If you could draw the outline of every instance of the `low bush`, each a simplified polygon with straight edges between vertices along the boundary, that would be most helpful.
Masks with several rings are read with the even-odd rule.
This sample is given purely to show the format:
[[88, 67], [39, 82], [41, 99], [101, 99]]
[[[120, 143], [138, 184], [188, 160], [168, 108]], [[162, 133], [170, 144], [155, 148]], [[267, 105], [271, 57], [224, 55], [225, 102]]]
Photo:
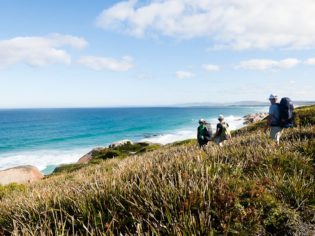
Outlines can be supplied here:
[[15, 194], [17, 192], [25, 192], [26, 188], [27, 188], [26, 185], [20, 184], [12, 183], [4, 186], [0, 185], [0, 200], [6, 197], [7, 196]]

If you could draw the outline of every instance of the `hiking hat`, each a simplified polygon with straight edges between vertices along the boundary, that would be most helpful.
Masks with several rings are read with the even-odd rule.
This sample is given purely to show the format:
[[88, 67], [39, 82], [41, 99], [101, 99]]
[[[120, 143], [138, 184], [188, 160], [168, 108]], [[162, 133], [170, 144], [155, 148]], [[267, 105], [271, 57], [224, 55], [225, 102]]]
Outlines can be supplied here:
[[206, 122], [204, 119], [200, 119], [199, 122], [199, 124], [202, 124]]
[[224, 120], [224, 116], [223, 115], [219, 115], [218, 120]]
[[272, 94], [269, 96], [269, 100], [277, 99], [279, 97], [276, 95]]

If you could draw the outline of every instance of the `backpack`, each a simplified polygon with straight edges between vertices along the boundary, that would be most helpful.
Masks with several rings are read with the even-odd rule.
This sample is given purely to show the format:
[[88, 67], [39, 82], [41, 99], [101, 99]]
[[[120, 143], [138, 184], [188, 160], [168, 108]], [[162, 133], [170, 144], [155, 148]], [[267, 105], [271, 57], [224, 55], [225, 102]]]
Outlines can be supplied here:
[[206, 127], [203, 125], [202, 125], [198, 127], [198, 134], [197, 139], [200, 140], [204, 140], [207, 132]]
[[205, 125], [199, 126], [198, 129], [198, 140], [202, 140], [206, 141], [204, 140], [210, 141], [212, 136], [212, 132], [210, 123]]
[[280, 127], [286, 128], [293, 127], [293, 115], [294, 107], [292, 102], [290, 98], [286, 97], [282, 98], [279, 105], [280, 119]]
[[221, 133], [220, 137], [221, 135], [221, 140], [227, 140], [231, 139], [231, 131], [230, 133], [229, 125], [226, 123], [222, 123], [222, 129]]
[[210, 141], [212, 137], [212, 131], [211, 124], [207, 123], [206, 122], [205, 129], [206, 127], [205, 138], [209, 141]]

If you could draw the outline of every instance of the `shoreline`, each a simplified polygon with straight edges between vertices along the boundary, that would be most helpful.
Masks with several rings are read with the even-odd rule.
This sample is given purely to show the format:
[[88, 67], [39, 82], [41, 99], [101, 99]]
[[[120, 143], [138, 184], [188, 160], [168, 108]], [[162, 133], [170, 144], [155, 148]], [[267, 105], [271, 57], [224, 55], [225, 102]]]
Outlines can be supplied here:
[[[92, 150], [99, 147], [104, 148], [108, 147], [111, 143], [107, 143], [103, 145], [88, 146], [90, 147], [59, 150], [54, 149], [48, 150], [36, 150], [24, 152], [16, 152], [15, 155], [6, 155], [7, 162], [4, 168], [0, 168], [0, 172], [5, 170], [22, 166], [30, 165], [36, 167], [42, 174], [47, 175], [53, 173], [54, 169], [62, 165], [73, 164], [77, 163], [77, 161], [88, 153]], [[195, 129], [197, 126], [190, 129], [186, 128], [182, 128], [174, 131], [156, 134], [144, 138], [131, 140], [133, 142], [147, 142], [156, 144], [160, 145], [164, 145], [171, 144], [177, 142], [195, 138], [196, 134]], [[251, 122], [246, 122], [246, 118], [254, 116], [261, 113], [257, 112], [240, 117], [231, 115], [226, 118], [228, 123], [233, 123], [231, 130], [236, 130], [246, 126]], [[213, 119], [208, 119], [212, 126], [213, 131], [215, 131], [216, 119], [212, 118]], [[47, 160], [52, 160], [55, 162], [48, 162], [47, 164]], [[56, 158], [59, 158], [59, 162], [58, 160], [56, 164]], [[19, 162], [19, 164], [11, 164], [14, 163]], [[112, 140], [116, 142], [120, 140]], [[31, 161], [23, 161], [25, 160], [33, 160]], [[12, 158], [14, 156], [17, 158]]]

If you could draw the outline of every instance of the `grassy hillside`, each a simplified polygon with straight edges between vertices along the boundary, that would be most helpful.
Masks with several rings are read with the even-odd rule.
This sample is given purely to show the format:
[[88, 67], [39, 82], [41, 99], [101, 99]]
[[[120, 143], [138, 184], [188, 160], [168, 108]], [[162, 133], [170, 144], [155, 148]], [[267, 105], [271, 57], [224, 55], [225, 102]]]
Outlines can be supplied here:
[[[132, 143], [129, 142], [121, 146], [95, 149], [92, 152], [92, 160], [89, 161], [89, 165], [98, 164], [104, 160], [110, 159], [113, 158], [117, 158], [122, 159], [130, 156], [144, 153], [159, 149], [162, 145], [144, 142]], [[89, 166], [85, 164], [76, 163], [72, 164], [65, 164], [58, 167], [53, 171], [53, 174], [65, 173], [69, 173], [80, 169]]]
[[276, 146], [262, 130], [263, 123], [258, 123], [235, 132], [234, 137], [225, 147], [221, 148], [211, 143], [204, 152], [198, 149], [195, 141], [188, 141], [166, 146], [157, 150], [122, 158], [115, 158], [104, 160], [77, 170], [57, 174], [37, 183], [25, 187], [11, 186], [10, 191], [0, 190], [0, 234], [29, 235], [144, 235], [215, 235], [219, 234], [232, 235], [313, 235], [315, 222], [315, 118], [315, 106], [296, 109], [297, 127], [285, 130], [280, 147]]

